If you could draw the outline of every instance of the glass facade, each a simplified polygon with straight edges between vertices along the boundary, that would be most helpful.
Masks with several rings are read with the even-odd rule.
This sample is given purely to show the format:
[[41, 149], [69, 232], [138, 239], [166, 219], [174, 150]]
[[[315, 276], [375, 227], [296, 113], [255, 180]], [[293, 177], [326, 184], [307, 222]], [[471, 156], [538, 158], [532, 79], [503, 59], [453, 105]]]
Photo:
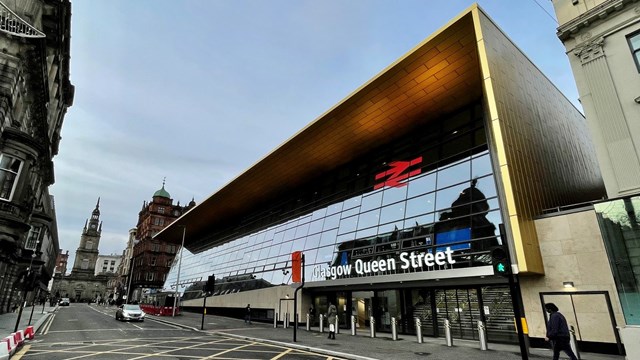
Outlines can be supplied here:
[[[419, 254], [423, 260], [449, 248], [455, 263], [425, 263], [405, 269], [385, 267], [358, 274], [355, 270], [333, 277], [375, 276], [379, 275], [466, 267], [489, 264], [488, 248], [501, 243], [497, 227], [502, 221], [490, 156], [488, 150], [481, 105], [475, 105], [416, 131], [401, 142], [385, 144], [358, 161], [342, 166], [320, 178], [314, 188], [292, 191], [293, 195], [247, 216], [247, 223], [264, 224], [260, 229], [247, 231], [236, 230], [236, 235], [227, 237], [224, 243], [197, 254], [184, 250], [180, 279], [195, 278], [206, 279], [212, 272], [218, 279], [235, 277], [259, 279], [261, 283], [277, 285], [291, 283], [291, 274], [284, 270], [290, 267], [291, 251], [303, 251], [305, 255], [305, 276], [307, 281], [319, 281], [332, 277], [330, 272], [319, 276], [318, 269], [350, 264], [369, 264], [373, 261], [390, 260], [400, 264], [399, 254], [403, 252]], [[174, 265], [167, 278], [165, 289], [176, 283], [177, 269]], [[321, 200], [306, 202], [299, 199], [313, 197]]]
[[627, 325], [640, 325], [640, 201], [640, 197], [636, 196], [595, 204], [595, 209], [611, 268], [613, 273], [625, 320]]

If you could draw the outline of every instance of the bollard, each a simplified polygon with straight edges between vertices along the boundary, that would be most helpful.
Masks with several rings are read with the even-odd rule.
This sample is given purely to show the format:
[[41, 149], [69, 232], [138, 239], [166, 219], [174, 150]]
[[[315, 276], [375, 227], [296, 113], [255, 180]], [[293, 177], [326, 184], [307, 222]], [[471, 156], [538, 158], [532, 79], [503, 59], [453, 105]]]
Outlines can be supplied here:
[[284, 328], [288, 328], [289, 326], [289, 313], [285, 313], [284, 322]]
[[392, 336], [392, 340], [398, 340], [397, 327], [397, 321], [395, 317], [391, 317], [391, 324]]
[[306, 315], [306, 331], [310, 331], [310, 315], [308, 312]]
[[480, 346], [480, 350], [488, 350], [488, 346], [486, 332], [486, 328], [483, 322], [478, 320], [477, 324]]
[[339, 318], [337, 315], [335, 319], [335, 325], [334, 323], [335, 329], [335, 334], [339, 334]]
[[453, 342], [451, 334], [451, 327], [450, 323], [448, 319], [445, 319], [444, 322], [445, 333], [446, 345], [450, 347], [453, 346]]
[[324, 332], [324, 316], [325, 315], [321, 314], [319, 316], [319, 332], [322, 333]]
[[278, 313], [274, 311], [274, 328], [277, 328], [278, 317]]
[[370, 336], [371, 338], [375, 338], [376, 336], [375, 324], [375, 320], [373, 316], [371, 316], [370, 319]]
[[356, 331], [357, 317], [355, 315], [351, 315], [351, 335], [354, 336], [356, 335]]
[[577, 344], [577, 339], [576, 339], [574, 326], [570, 326], [570, 346], [572, 350], [578, 359], [581, 359]]
[[421, 321], [420, 319], [416, 317], [415, 319], [415, 323], [417, 340], [418, 343], [423, 343], [423, 338], [422, 334]]

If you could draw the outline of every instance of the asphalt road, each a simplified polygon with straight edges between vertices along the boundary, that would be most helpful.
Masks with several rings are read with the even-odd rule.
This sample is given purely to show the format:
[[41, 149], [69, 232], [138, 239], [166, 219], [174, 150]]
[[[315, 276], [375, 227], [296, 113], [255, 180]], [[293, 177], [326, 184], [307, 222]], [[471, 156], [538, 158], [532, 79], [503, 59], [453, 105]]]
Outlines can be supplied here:
[[149, 315], [144, 322], [122, 322], [115, 320], [115, 308], [83, 304], [73, 304], [59, 308], [40, 329], [35, 339], [21, 349], [11, 360], [100, 359], [104, 360], [119, 359], [273, 359], [292, 360], [303, 359], [308, 360], [337, 359], [326, 355], [253, 341], [227, 337], [219, 334], [209, 334], [186, 329], [156, 321]]

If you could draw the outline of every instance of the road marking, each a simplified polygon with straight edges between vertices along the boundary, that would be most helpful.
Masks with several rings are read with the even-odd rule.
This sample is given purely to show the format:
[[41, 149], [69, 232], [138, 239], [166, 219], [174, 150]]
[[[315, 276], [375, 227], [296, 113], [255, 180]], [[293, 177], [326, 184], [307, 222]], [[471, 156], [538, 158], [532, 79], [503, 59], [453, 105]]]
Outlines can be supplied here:
[[276, 356], [272, 358], [272, 360], [276, 360], [279, 359], [292, 351], [292, 349], [287, 349], [286, 351], [282, 352]]
[[257, 342], [251, 342], [251, 343], [235, 347], [236, 348], [231, 348], [221, 352], [217, 353], [203, 359], [212, 359], [219, 356], [220, 355], [233, 351], [258, 344]]
[[137, 326], [139, 325], [131, 324], [132, 325], [136, 327], [137, 328], [142, 330], [144, 328]]
[[49, 319], [45, 327], [41, 333], [43, 335], [47, 335], [48, 332], [53, 322], [56, 315], [55, 312]]
[[78, 321], [78, 319], [70, 319], [66, 321], [73, 322]]
[[11, 357], [15, 360], [20, 360], [25, 353], [30, 349], [31, 345], [26, 345], [17, 353], [16, 353], [14, 357]]

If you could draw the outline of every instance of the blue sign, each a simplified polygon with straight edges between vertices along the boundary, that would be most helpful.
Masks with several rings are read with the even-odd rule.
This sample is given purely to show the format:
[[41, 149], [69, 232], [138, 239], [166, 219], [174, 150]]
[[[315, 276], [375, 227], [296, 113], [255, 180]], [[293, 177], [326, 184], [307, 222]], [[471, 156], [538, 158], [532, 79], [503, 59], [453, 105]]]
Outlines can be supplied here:
[[[435, 239], [435, 245], [442, 245], [456, 243], [466, 240], [471, 240], [471, 228], [463, 228], [465, 229], [460, 229], [437, 233], [436, 232]], [[470, 249], [470, 243], [468, 242], [466, 243], [462, 243], [448, 246], [453, 250], [466, 250]], [[444, 251], [445, 247], [438, 247], [435, 251]]]

